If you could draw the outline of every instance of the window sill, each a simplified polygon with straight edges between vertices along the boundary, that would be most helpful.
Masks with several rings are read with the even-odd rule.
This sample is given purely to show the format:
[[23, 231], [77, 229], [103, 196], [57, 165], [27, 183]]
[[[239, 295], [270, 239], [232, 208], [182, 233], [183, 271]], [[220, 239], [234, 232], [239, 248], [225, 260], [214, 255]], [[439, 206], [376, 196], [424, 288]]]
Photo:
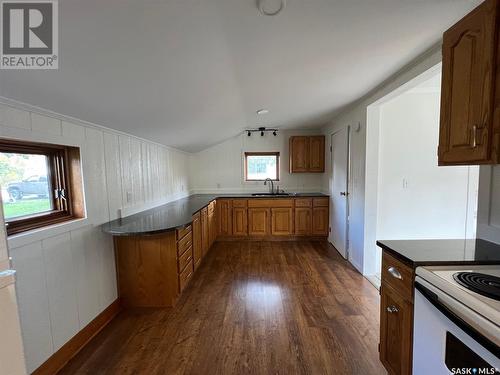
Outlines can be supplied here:
[[81, 228], [89, 224], [88, 218], [82, 218], [80, 219], [75, 219], [52, 225], [41, 228], [35, 229], [21, 233], [12, 235], [7, 238], [9, 248], [16, 248], [46, 239], [64, 233]]

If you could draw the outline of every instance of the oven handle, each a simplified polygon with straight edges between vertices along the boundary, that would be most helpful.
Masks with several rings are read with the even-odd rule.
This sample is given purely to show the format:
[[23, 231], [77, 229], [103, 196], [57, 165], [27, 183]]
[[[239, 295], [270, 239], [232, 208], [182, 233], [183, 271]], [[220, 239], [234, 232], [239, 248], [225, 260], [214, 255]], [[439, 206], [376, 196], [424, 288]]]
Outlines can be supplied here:
[[445, 316], [456, 325], [465, 332], [486, 349], [496, 356], [500, 358], [500, 347], [487, 338], [471, 326], [440, 301], [438, 295], [417, 281], [415, 281], [415, 289], [419, 291], [429, 302]]

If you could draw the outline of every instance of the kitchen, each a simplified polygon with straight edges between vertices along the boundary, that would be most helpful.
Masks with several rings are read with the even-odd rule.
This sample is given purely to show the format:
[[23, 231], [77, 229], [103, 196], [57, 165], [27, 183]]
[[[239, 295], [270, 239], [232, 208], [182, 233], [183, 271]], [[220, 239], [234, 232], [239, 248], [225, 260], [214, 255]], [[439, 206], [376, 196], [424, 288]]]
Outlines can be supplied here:
[[[480, 374], [500, 368], [500, 172], [497, 166], [500, 156], [499, 1], [375, 2], [371, 4], [312, 1], [308, 4], [291, 0], [154, 2], [114, 4], [72, 0], [31, 4], [3, 1], [2, 10], [11, 27], [1, 27], [5, 36], [23, 32], [21, 13], [38, 15], [41, 28], [48, 13], [52, 33], [28, 28], [35, 55], [47, 47], [56, 58], [57, 66], [2, 66], [0, 73], [0, 176], [5, 226], [0, 253], [1, 344], [0, 365], [1, 374], [150, 373], [336, 373], [445, 374], [476, 369]], [[438, 70], [441, 75], [439, 120], [435, 128], [438, 144], [433, 165], [444, 171], [478, 165], [478, 184], [467, 187], [464, 202], [472, 197], [473, 232], [466, 230], [463, 238], [383, 238], [376, 235], [377, 199], [371, 166], [377, 155], [369, 142], [372, 105], [421, 76]], [[2, 54], [22, 56], [23, 38], [13, 39]], [[435, 188], [435, 195], [446, 202], [448, 193]], [[131, 57], [127, 42], [137, 49]], [[89, 29], [88, 17], [96, 23]]]

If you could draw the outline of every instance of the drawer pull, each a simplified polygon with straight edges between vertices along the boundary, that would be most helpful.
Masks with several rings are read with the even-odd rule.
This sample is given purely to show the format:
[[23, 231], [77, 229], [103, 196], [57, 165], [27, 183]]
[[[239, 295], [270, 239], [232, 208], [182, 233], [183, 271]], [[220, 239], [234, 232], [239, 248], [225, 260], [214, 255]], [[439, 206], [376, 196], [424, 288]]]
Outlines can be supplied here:
[[395, 278], [402, 280], [402, 276], [400, 272], [395, 267], [391, 266], [392, 267], [389, 267], [387, 271]]
[[393, 313], [397, 313], [399, 311], [397, 307], [393, 306], [390, 306], [386, 308], [387, 312], [392, 314]]

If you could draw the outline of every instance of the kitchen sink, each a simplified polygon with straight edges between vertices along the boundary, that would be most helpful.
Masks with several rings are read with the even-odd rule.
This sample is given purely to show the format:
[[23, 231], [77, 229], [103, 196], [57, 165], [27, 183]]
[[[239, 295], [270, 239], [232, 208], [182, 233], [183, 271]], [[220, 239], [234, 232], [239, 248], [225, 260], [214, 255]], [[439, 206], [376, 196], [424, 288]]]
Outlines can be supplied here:
[[252, 196], [289, 196], [292, 194], [290, 193], [252, 193]]

